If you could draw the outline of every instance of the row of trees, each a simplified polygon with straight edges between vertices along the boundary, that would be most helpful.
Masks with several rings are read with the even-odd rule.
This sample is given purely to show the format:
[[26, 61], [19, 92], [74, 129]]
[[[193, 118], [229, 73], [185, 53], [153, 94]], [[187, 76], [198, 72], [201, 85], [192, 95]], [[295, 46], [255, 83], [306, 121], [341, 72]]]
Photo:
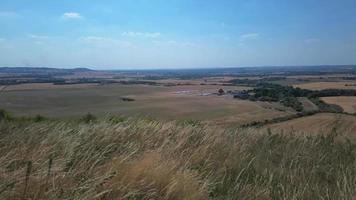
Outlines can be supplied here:
[[321, 110], [326, 111], [338, 112], [342, 112], [342, 108], [334, 105], [329, 105], [325, 103], [319, 99], [320, 97], [337, 96], [356, 96], [356, 90], [344, 89], [328, 89], [316, 91], [308, 90], [307, 89], [295, 88], [291, 86], [284, 86], [276, 84], [270, 83], [261, 83], [257, 84], [255, 88], [249, 91], [250, 96], [249, 100], [270, 101], [279, 102], [285, 106], [290, 107], [294, 109], [299, 112], [303, 110], [303, 106], [302, 105], [297, 98], [300, 97], [306, 97], [313, 101], [317, 105], [318, 105]]

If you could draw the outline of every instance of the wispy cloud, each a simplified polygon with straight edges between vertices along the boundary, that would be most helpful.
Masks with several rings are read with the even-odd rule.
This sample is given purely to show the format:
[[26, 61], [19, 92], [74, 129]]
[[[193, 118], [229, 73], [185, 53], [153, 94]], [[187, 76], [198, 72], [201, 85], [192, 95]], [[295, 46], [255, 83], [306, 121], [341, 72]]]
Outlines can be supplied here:
[[0, 18], [12, 18], [17, 17], [20, 15], [18, 13], [11, 11], [0, 11]]
[[81, 14], [76, 12], [69, 12], [65, 13], [62, 15], [62, 19], [81, 19], [83, 18]]
[[321, 41], [320, 40], [319, 38], [309, 38], [305, 40], [305, 43], [309, 44], [313, 43], [317, 43]]
[[244, 41], [247, 40], [254, 40], [259, 38], [260, 36], [260, 34], [258, 33], [246, 33], [248, 34], [244, 34], [240, 36], [240, 40]]
[[131, 44], [131, 43], [127, 41], [124, 41], [113, 38], [106, 37], [94, 36], [87, 36], [85, 37], [81, 37], [80, 36], [79, 41], [92, 44], [103, 45], [113, 45], [130, 46]]
[[140, 37], [153, 38], [157, 38], [162, 36], [162, 34], [158, 32], [134, 32], [130, 31], [128, 32], [124, 32], [120, 35], [127, 37]]
[[0, 42], [3, 42], [7, 39], [2, 38], [0, 38]]
[[79, 40], [87, 42], [96, 42], [100, 41], [98, 42], [105, 41], [114, 41], [113, 39], [109, 38], [102, 37], [96, 36], [85, 36], [87, 37], [83, 37], [79, 38]]
[[43, 40], [51, 38], [49, 36], [41, 35], [28, 34], [27, 37], [31, 38], [32, 39], [39, 40]]
[[185, 47], [194, 46], [194, 43], [189, 42], [185, 42], [173, 40], [167, 40], [165, 41], [159, 40], [157, 41], [153, 41], [153, 43], [159, 45], [172, 46]]

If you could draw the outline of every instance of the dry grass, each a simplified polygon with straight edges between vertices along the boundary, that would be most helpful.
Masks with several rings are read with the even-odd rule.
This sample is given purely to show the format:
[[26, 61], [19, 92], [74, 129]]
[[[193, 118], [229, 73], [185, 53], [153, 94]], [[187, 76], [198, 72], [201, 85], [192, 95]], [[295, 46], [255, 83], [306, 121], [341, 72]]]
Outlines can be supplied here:
[[227, 130], [205, 126], [200, 126], [190, 122], [178, 124], [174, 122], [163, 123], [149, 120], [127, 120], [112, 118], [87, 124], [82, 122], [45, 121], [37, 123], [25, 121], [0, 122], [0, 199], [175, 199], [354, 199], [356, 194], [355, 145], [351, 143], [338, 143], [334, 141], [334, 135], [316, 136], [273, 135], [252, 129], [242, 130]]
[[[62, 88], [40, 89], [43, 85], [25, 91], [25, 87], [32, 88], [28, 85], [10, 86], [10, 90], [13, 87], [22, 87], [22, 90], [7, 91], [0, 93], [0, 106], [18, 116], [29, 116], [38, 114], [49, 117], [78, 117], [84, 115], [88, 112], [98, 115], [104, 115], [108, 113], [129, 116], [148, 116], [162, 120], [170, 120], [191, 119], [206, 120], [210, 122], [224, 126], [236, 125], [240, 125], [257, 120], [262, 121], [273, 117], [277, 117], [290, 114], [289, 112], [273, 109], [269, 109], [259, 103], [255, 102], [238, 100], [231, 97], [218, 96], [214, 95], [208, 96], [202, 96], [203, 93], [209, 93], [216, 92], [220, 88], [227, 90], [239, 90], [246, 89], [246, 87], [218, 86], [202, 85], [165, 87], [141, 85], [127, 85], [111, 84], [113, 85], [90, 86], [83, 88], [77, 88], [85, 86], [67, 86], [67, 88]], [[136, 100], [133, 102], [125, 102], [120, 99], [123, 97], [129, 97]], [[179, 93], [179, 91], [189, 91], [189, 93]]]
[[337, 97], [323, 97], [322, 100], [327, 103], [330, 104], [335, 104], [341, 106], [344, 110], [345, 112], [350, 113], [355, 113], [356, 111], [356, 97], [352, 97], [341, 96]]
[[319, 110], [318, 106], [316, 105], [306, 97], [299, 97], [298, 100], [300, 103], [301, 101], [304, 111], [310, 112], [308, 111], [315, 111]]
[[347, 137], [351, 139], [356, 139], [355, 131], [356, 129], [356, 117], [354, 116], [340, 114], [326, 113], [322, 113], [311, 116], [308, 116], [270, 125], [268, 127], [277, 132], [283, 131], [284, 132], [290, 132], [309, 133], [314, 133], [329, 134], [336, 128], [337, 131], [342, 134], [343, 137]]

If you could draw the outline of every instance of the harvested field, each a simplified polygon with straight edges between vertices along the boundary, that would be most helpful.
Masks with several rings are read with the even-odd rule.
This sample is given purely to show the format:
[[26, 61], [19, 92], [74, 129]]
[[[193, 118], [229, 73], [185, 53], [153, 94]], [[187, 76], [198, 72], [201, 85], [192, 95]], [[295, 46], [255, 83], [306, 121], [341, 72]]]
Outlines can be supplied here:
[[335, 104], [341, 106], [344, 110], [345, 112], [350, 113], [356, 113], [356, 97], [351, 97], [340, 96], [336, 97], [323, 97], [322, 100], [329, 104]]
[[344, 115], [342, 114], [324, 113], [314, 115], [295, 119], [288, 121], [270, 125], [266, 126], [273, 131], [293, 132], [304, 133], [317, 133], [328, 134], [335, 130], [340, 134], [346, 136], [350, 138], [356, 139], [355, 131], [356, 129], [356, 116]]
[[315, 90], [332, 89], [356, 89], [356, 82], [352, 82], [348, 81], [350, 82], [317, 82], [301, 84], [294, 85], [294, 87], [298, 87], [304, 89]]
[[[160, 119], [169, 120], [177, 119], [180, 120], [191, 119], [203, 121], [220, 125], [239, 125], [247, 123], [251, 121], [262, 120], [287, 115], [291, 113], [282, 109], [273, 109], [267, 108], [265, 104], [234, 99], [230, 96], [218, 96], [212, 93], [216, 92], [220, 88], [227, 90], [238, 90], [249, 89], [245, 87], [203, 85], [191, 85], [167, 87], [159, 86], [135, 85], [124, 85], [114, 84], [112, 85], [101, 85], [85, 87], [76, 87], [41, 89], [35, 85], [33, 89], [15, 90], [11, 90], [1, 93], [0, 98], [1, 107], [17, 115], [24, 116], [39, 114], [50, 117], [74, 117], [81, 116], [89, 112], [98, 115], [104, 115], [108, 113], [130, 116], [147, 116]], [[122, 101], [123, 97], [134, 99], [132, 102]]]
[[[79, 88], [86, 88], [98, 85], [99, 84], [81, 84], [63, 85], [55, 85], [51, 83], [31, 83], [29, 84], [10, 85], [5, 87], [4, 91], [14, 91], [33, 90], [43, 90], [54, 89]], [[3, 85], [2, 87], [4, 87]]]

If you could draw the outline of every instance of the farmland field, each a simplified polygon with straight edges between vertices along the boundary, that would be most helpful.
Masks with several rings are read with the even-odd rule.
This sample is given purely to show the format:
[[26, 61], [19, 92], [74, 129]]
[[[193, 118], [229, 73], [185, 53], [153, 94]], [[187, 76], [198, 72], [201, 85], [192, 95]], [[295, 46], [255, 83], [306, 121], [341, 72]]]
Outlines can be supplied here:
[[356, 89], [356, 82], [314, 82], [310, 83], [306, 83], [294, 85], [296, 87], [298, 87], [304, 89], [316, 90], [331, 89]]
[[[19, 79], [15, 77], [3, 81], [0, 90], [0, 146], [3, 152], [0, 177], [0, 193], [0, 199], [42, 199], [89, 199], [93, 196], [104, 199], [234, 199], [238, 196], [247, 199], [316, 199], [327, 190], [331, 190], [322, 199], [352, 199], [344, 195], [355, 187], [355, 167], [356, 117], [343, 111], [353, 113], [355, 97], [344, 97], [344, 95], [356, 95], [356, 91], [338, 91], [330, 94], [323, 91], [305, 92], [289, 86], [301, 83], [310, 89], [343, 88], [355, 87], [352, 81], [344, 82], [342, 77], [335, 77], [316, 83], [317, 76], [298, 78], [286, 78], [268, 75], [232, 76], [179, 74], [175, 77], [166, 72], [159, 76], [137, 74], [91, 73], [67, 75], [65, 79], [44, 75]], [[330, 97], [316, 96], [322, 94]]]
[[[190, 85], [169, 87], [141, 85], [121, 85], [117, 84], [107, 85], [79, 85], [51, 86], [47, 84], [37, 84], [31, 85], [27, 84], [23, 85], [10, 86], [0, 94], [0, 103], [3, 108], [17, 115], [22, 116], [34, 115], [39, 114], [50, 117], [74, 117], [81, 116], [89, 112], [98, 115], [104, 115], [108, 113], [129, 116], [147, 116], [166, 120], [181, 119], [189, 119], [200, 120], [219, 125], [227, 125], [231, 126], [244, 124], [253, 121], [261, 121], [273, 117], [280, 117], [294, 112], [275, 104], [270, 103], [254, 102], [234, 99], [229, 96], [223, 96], [211, 95], [220, 88], [227, 90], [238, 90], [249, 89], [246, 87], [232, 86]], [[124, 96], [136, 100], [131, 102], [121, 101]]]
[[342, 114], [324, 113], [314, 115], [295, 119], [275, 124], [269, 125], [267, 126], [273, 131], [281, 131], [287, 133], [293, 132], [296, 133], [316, 133], [314, 134], [320, 133], [326, 135], [330, 133], [334, 130], [343, 135], [351, 138], [356, 139], [354, 132], [356, 129], [356, 116], [344, 115]]
[[356, 97], [351, 97], [339, 96], [337, 97], [323, 97], [322, 100], [329, 104], [335, 104], [341, 106], [344, 110], [345, 112], [350, 113], [355, 113], [356, 111]]

